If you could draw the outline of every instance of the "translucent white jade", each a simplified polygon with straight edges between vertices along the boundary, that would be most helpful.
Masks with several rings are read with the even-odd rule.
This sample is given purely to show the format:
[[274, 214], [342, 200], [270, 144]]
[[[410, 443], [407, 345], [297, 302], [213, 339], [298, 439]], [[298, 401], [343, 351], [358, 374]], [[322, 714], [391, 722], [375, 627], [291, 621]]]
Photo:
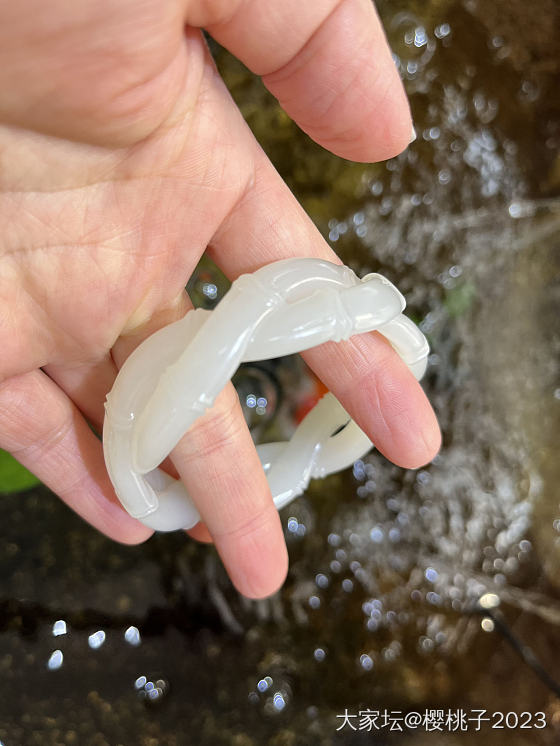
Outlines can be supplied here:
[[[311, 258], [279, 260], [250, 274], [239, 276], [213, 312], [199, 309], [148, 337], [130, 356], [120, 371], [107, 399], [103, 436], [105, 460], [115, 491], [126, 510], [145, 524], [161, 532], [192, 527], [200, 517], [182, 483], [157, 468], [199, 416], [204, 414], [241, 363], [295, 353], [328, 341], [340, 342], [355, 334], [376, 330], [386, 338], [419, 380], [424, 373], [429, 349], [425, 338], [413, 322], [402, 314], [406, 302], [398, 290], [380, 274], [370, 274], [360, 280], [350, 268]], [[373, 447], [371, 441], [347, 414], [335, 397], [329, 392], [300, 423], [291, 440], [256, 446], [276, 505], [279, 510], [305, 490], [311, 478], [321, 478], [349, 466]]]

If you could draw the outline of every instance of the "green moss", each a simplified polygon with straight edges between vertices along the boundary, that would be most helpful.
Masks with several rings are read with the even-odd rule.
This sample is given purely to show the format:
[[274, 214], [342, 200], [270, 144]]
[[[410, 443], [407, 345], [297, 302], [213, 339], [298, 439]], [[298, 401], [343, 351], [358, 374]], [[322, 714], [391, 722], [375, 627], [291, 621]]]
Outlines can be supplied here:
[[38, 479], [26, 469], [17, 462], [11, 455], [0, 449], [0, 493], [7, 494], [26, 490], [39, 483]]

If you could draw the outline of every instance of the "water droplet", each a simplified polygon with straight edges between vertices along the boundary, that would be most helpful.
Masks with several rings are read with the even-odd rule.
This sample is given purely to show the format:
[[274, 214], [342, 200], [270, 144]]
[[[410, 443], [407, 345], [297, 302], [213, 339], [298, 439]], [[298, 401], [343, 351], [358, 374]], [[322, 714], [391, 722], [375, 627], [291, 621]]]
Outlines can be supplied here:
[[484, 617], [481, 622], [481, 626], [484, 631], [487, 632], [491, 632], [494, 630], [495, 626], [494, 621], [489, 617]]
[[50, 670], [57, 670], [62, 666], [64, 657], [61, 650], [55, 650], [51, 655], [47, 663], [47, 668]]
[[362, 654], [360, 657], [360, 664], [364, 669], [368, 671], [372, 669], [374, 664], [373, 659], [367, 654]]
[[54, 637], [55, 636], [65, 635], [67, 632], [67, 626], [65, 620], [57, 620], [53, 625], [52, 633]]
[[324, 660], [326, 656], [324, 649], [320, 648], [316, 648], [314, 651], [314, 659], [320, 662]]
[[103, 630], [99, 630], [88, 637], [88, 643], [89, 647], [93, 649], [97, 649], [101, 647], [104, 643], [106, 639], [106, 634]]
[[318, 587], [322, 588], [326, 588], [329, 584], [329, 580], [327, 576], [326, 575], [322, 573], [318, 573], [315, 578], [315, 581]]
[[498, 595], [490, 592], [491, 593], [486, 593], [481, 596], [478, 602], [481, 607], [485, 609], [491, 609], [495, 608], [500, 605], [500, 600]]
[[299, 523], [297, 519], [293, 517], [290, 517], [287, 522], [287, 527], [288, 531], [292, 533], [296, 533]]
[[133, 646], [137, 646], [141, 644], [141, 640], [140, 633], [138, 628], [134, 626], [129, 626], [126, 630], [124, 634], [124, 638], [126, 642]]
[[432, 567], [428, 567], [425, 571], [425, 576], [428, 581], [434, 583], [438, 579], [438, 575], [437, 571], [433, 568]]
[[272, 677], [268, 676], [259, 681], [257, 684], [257, 688], [260, 692], [264, 692], [267, 691], [272, 684], [273, 682]]
[[447, 23], [442, 23], [435, 28], [434, 33], [438, 39], [442, 39], [449, 35], [451, 31], [451, 26]]
[[202, 289], [203, 294], [207, 297], [212, 300], [216, 299], [218, 294], [218, 290], [216, 285], [212, 283], [204, 283]]

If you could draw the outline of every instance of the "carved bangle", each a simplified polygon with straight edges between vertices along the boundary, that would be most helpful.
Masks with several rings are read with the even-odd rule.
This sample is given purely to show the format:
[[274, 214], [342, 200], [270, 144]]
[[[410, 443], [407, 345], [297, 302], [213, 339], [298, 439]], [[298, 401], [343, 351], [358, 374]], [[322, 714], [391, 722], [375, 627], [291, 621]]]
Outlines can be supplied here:
[[[386, 338], [419, 380], [424, 373], [429, 349], [425, 337], [403, 313], [406, 301], [397, 289], [380, 274], [370, 274], [360, 280], [350, 268], [314, 258], [300, 258], [277, 261], [249, 275], [241, 275], [213, 311], [198, 309], [150, 336], [133, 352], [122, 367], [107, 398], [103, 437], [105, 461], [115, 491], [128, 513], [156, 530], [167, 531], [191, 527], [201, 519], [183, 484], [157, 468], [191, 426], [211, 405], [241, 363], [295, 353], [329, 341], [342, 341], [355, 334], [376, 330]], [[290, 441], [256, 446], [276, 505], [279, 510], [305, 490], [311, 478], [321, 478], [349, 466], [373, 447], [371, 442], [349, 416], [331, 392], [316, 405], [298, 427]]]

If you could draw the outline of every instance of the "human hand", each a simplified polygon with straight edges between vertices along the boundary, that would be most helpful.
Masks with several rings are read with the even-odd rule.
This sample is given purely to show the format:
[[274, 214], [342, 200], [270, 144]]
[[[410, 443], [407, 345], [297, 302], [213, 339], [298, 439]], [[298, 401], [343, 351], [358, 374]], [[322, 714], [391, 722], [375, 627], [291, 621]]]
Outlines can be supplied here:
[[[0, 0], [0, 325], [0, 443], [91, 524], [119, 542], [136, 543], [152, 532], [123, 512], [106, 475], [100, 443], [88, 426], [102, 427], [104, 399], [126, 357], [149, 334], [185, 314], [192, 306], [183, 288], [205, 249], [231, 279], [274, 260], [294, 256], [313, 256], [338, 261], [258, 146], [218, 75], [199, 29], [203, 27], [262, 78], [289, 114], [318, 142], [344, 158], [369, 161], [392, 157], [408, 145], [412, 129], [406, 98], [370, 0], [223, 2], [216, 0], [83, 0], [79, 3]], [[232, 385], [227, 386], [208, 415], [198, 421], [172, 453], [172, 461], [205, 521], [190, 533], [201, 540], [213, 540], [236, 587], [250, 597], [266, 596], [282, 585], [288, 564], [281, 524]], [[432, 459], [440, 443], [436, 419], [419, 385], [389, 346], [375, 333], [309, 350], [304, 358], [388, 459], [412, 469]]]

